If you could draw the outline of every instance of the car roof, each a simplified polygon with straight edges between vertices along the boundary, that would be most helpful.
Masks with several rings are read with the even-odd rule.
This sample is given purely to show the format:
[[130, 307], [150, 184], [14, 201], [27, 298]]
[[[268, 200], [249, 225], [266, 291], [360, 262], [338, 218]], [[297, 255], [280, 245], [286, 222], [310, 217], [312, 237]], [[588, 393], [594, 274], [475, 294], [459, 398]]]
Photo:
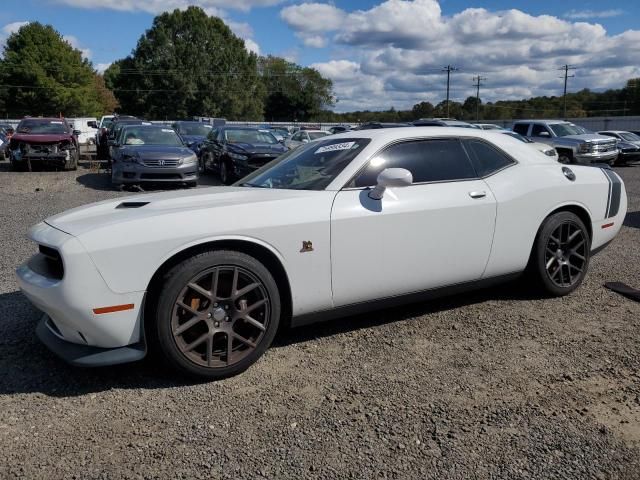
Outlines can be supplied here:
[[314, 133], [320, 132], [325, 133], [329, 133], [325, 131], [320, 129], [307, 129], [305, 130], [301, 130], [301, 132]]
[[601, 130], [596, 133], [632, 133], [632, 132], [625, 130]]
[[61, 121], [66, 122], [66, 118], [52, 117], [24, 117], [21, 121], [27, 120], [31, 120], [47, 122], [55, 121], [59, 122]]
[[569, 122], [564, 120], [560, 120], [538, 119], [529, 119], [527, 120], [517, 120], [513, 122], [514, 124], [527, 123], [536, 123], [557, 124], [572, 124], [572, 122]]

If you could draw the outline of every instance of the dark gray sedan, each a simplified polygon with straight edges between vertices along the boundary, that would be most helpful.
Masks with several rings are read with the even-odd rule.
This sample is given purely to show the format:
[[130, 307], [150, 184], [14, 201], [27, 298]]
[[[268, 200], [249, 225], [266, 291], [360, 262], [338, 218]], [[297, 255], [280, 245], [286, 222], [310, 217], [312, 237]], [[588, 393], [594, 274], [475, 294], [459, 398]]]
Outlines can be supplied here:
[[156, 125], [131, 125], [123, 128], [112, 145], [112, 185], [119, 186], [126, 184], [140, 184], [146, 182], [161, 182], [182, 183], [191, 187], [197, 185], [198, 175], [198, 160], [196, 154], [186, 146], [180, 137], [173, 129]]

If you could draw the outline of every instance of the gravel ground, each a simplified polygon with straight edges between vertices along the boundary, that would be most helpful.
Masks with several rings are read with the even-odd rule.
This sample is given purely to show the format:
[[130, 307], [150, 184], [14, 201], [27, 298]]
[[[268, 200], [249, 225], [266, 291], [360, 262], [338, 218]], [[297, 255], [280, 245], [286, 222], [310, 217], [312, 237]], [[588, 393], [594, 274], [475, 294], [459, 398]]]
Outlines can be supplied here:
[[27, 228], [47, 216], [78, 205], [125, 194], [109, 190], [105, 175], [83, 169], [76, 172], [11, 173], [0, 163], [0, 478], [373, 478], [468, 479], [503, 478], [640, 479], [640, 305], [602, 288], [605, 281], [623, 281], [640, 288], [640, 167], [620, 168], [630, 199], [626, 225], [614, 243], [593, 259], [584, 285], [575, 293], [563, 299], [541, 299], [530, 296], [525, 285], [504, 286], [448, 299], [344, 319], [286, 332], [258, 363], [241, 376], [214, 383], [184, 384], [147, 362], [87, 371], [66, 366], [35, 339], [34, 330], [39, 314], [17, 290], [13, 269], [35, 251], [24, 235]]

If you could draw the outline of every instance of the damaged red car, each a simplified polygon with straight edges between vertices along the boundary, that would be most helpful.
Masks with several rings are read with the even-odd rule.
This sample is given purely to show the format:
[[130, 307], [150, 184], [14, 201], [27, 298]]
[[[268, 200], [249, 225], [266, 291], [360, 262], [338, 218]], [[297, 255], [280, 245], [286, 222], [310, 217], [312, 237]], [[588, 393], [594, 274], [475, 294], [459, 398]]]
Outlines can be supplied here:
[[15, 170], [31, 169], [35, 165], [45, 164], [57, 168], [62, 168], [66, 170], [75, 170], [78, 164], [79, 156], [78, 131], [73, 130], [69, 123], [63, 118], [24, 118], [18, 125], [10, 141], [9, 148], [9, 154], [12, 167]]

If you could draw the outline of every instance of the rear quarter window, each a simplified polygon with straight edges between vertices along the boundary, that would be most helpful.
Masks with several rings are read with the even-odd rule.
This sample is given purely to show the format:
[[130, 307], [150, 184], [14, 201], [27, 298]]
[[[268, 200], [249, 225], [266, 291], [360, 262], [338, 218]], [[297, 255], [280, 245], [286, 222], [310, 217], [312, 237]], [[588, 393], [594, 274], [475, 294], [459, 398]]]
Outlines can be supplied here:
[[524, 136], [527, 136], [529, 125], [530, 124], [515, 124], [512, 130]]

